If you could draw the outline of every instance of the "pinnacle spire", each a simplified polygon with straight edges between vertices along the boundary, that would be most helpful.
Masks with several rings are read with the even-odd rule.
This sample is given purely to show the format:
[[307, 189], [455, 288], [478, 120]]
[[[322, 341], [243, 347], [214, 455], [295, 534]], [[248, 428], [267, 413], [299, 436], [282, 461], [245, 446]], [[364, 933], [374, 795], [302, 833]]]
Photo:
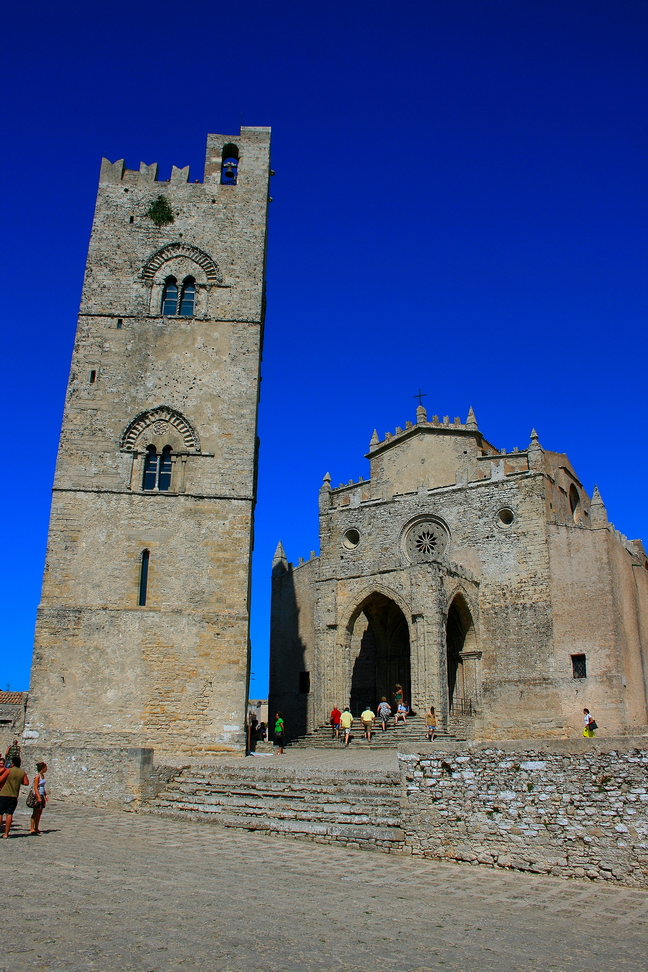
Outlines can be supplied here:
[[472, 406], [470, 406], [467, 418], [465, 423], [467, 428], [477, 429], [478, 425], [476, 417]]
[[379, 439], [376, 428], [374, 431], [370, 441], [370, 448], [371, 448], [379, 444]]
[[285, 551], [281, 540], [279, 540], [273, 557], [272, 566], [273, 574], [279, 567], [284, 570], [288, 570], [288, 563]]
[[590, 522], [593, 527], [601, 527], [608, 523], [608, 518], [607, 511], [598, 488], [595, 484], [590, 505]]

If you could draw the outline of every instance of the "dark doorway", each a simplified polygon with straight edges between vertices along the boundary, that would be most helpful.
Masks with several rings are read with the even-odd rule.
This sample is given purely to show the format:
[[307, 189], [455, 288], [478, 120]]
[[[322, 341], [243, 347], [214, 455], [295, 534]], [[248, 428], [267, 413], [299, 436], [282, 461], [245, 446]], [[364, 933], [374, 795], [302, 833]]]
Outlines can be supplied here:
[[448, 692], [450, 709], [462, 709], [475, 703], [471, 696], [475, 694], [472, 676], [468, 680], [465, 676], [462, 652], [471, 647], [474, 640], [474, 628], [471, 614], [465, 600], [461, 594], [457, 594], [449, 608], [446, 629]]
[[391, 599], [380, 593], [374, 593], [363, 603], [352, 625], [352, 649], [357, 651], [353, 667], [350, 702], [351, 713], [357, 717], [367, 704], [375, 708], [383, 695], [391, 705], [396, 684], [401, 684], [405, 700], [411, 707], [411, 679], [409, 629], [405, 616], [402, 611]]

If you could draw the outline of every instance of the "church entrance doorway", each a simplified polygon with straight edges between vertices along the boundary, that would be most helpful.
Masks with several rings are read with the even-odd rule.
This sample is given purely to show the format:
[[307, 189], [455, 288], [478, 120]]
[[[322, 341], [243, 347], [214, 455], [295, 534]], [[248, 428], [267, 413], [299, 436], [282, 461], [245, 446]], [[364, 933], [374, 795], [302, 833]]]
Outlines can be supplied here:
[[452, 715], [473, 715], [476, 707], [478, 690], [475, 653], [475, 631], [472, 617], [465, 599], [461, 594], [457, 594], [449, 607], [446, 630], [447, 669], [449, 708]]
[[393, 694], [398, 683], [402, 686], [405, 701], [411, 706], [411, 682], [409, 629], [405, 616], [399, 606], [387, 596], [376, 592], [364, 601], [356, 615], [351, 629], [351, 660], [352, 664], [350, 706], [353, 715], [358, 717], [368, 703], [376, 712], [376, 707], [383, 695], [393, 706]]

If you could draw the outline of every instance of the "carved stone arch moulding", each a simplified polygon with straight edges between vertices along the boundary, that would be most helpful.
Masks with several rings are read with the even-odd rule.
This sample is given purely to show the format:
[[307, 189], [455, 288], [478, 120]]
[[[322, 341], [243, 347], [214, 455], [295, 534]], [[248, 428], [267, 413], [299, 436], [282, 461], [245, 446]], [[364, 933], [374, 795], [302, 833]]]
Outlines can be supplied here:
[[141, 279], [152, 282], [158, 270], [162, 267], [164, 263], [182, 255], [202, 267], [207, 277], [208, 282], [212, 284], [222, 284], [222, 275], [216, 263], [206, 252], [192, 245], [177, 242], [168, 244], [156, 251], [147, 261], [140, 274]]
[[477, 626], [479, 615], [479, 607], [477, 598], [467, 591], [465, 586], [460, 583], [454, 583], [449, 589], [450, 593], [446, 593], [445, 598], [445, 618], [447, 618], [451, 606], [457, 595], [461, 596], [471, 616], [474, 625]]
[[148, 428], [159, 423], [163, 432], [163, 425], [171, 426], [182, 438], [185, 448], [189, 451], [200, 452], [200, 440], [197, 432], [185, 417], [177, 411], [167, 406], [162, 406], [140, 413], [129, 425], [122, 436], [121, 448], [132, 452], [139, 436]]
[[381, 594], [394, 602], [401, 610], [407, 620], [411, 612], [411, 607], [399, 593], [381, 584], [372, 584], [365, 587], [352, 598], [351, 602], [342, 612], [338, 626], [338, 630], [345, 633], [343, 637], [346, 642], [346, 633], [350, 634], [350, 629], [361, 612], [362, 606], [373, 594]]

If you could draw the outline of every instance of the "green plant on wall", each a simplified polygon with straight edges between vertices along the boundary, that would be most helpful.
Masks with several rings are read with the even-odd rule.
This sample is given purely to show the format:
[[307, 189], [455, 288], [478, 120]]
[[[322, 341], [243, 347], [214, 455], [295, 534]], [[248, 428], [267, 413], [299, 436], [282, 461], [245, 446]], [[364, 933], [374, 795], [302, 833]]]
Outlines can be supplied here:
[[159, 195], [149, 208], [147, 215], [155, 224], [156, 226], [160, 227], [174, 222], [174, 216], [170, 206], [165, 196]]

